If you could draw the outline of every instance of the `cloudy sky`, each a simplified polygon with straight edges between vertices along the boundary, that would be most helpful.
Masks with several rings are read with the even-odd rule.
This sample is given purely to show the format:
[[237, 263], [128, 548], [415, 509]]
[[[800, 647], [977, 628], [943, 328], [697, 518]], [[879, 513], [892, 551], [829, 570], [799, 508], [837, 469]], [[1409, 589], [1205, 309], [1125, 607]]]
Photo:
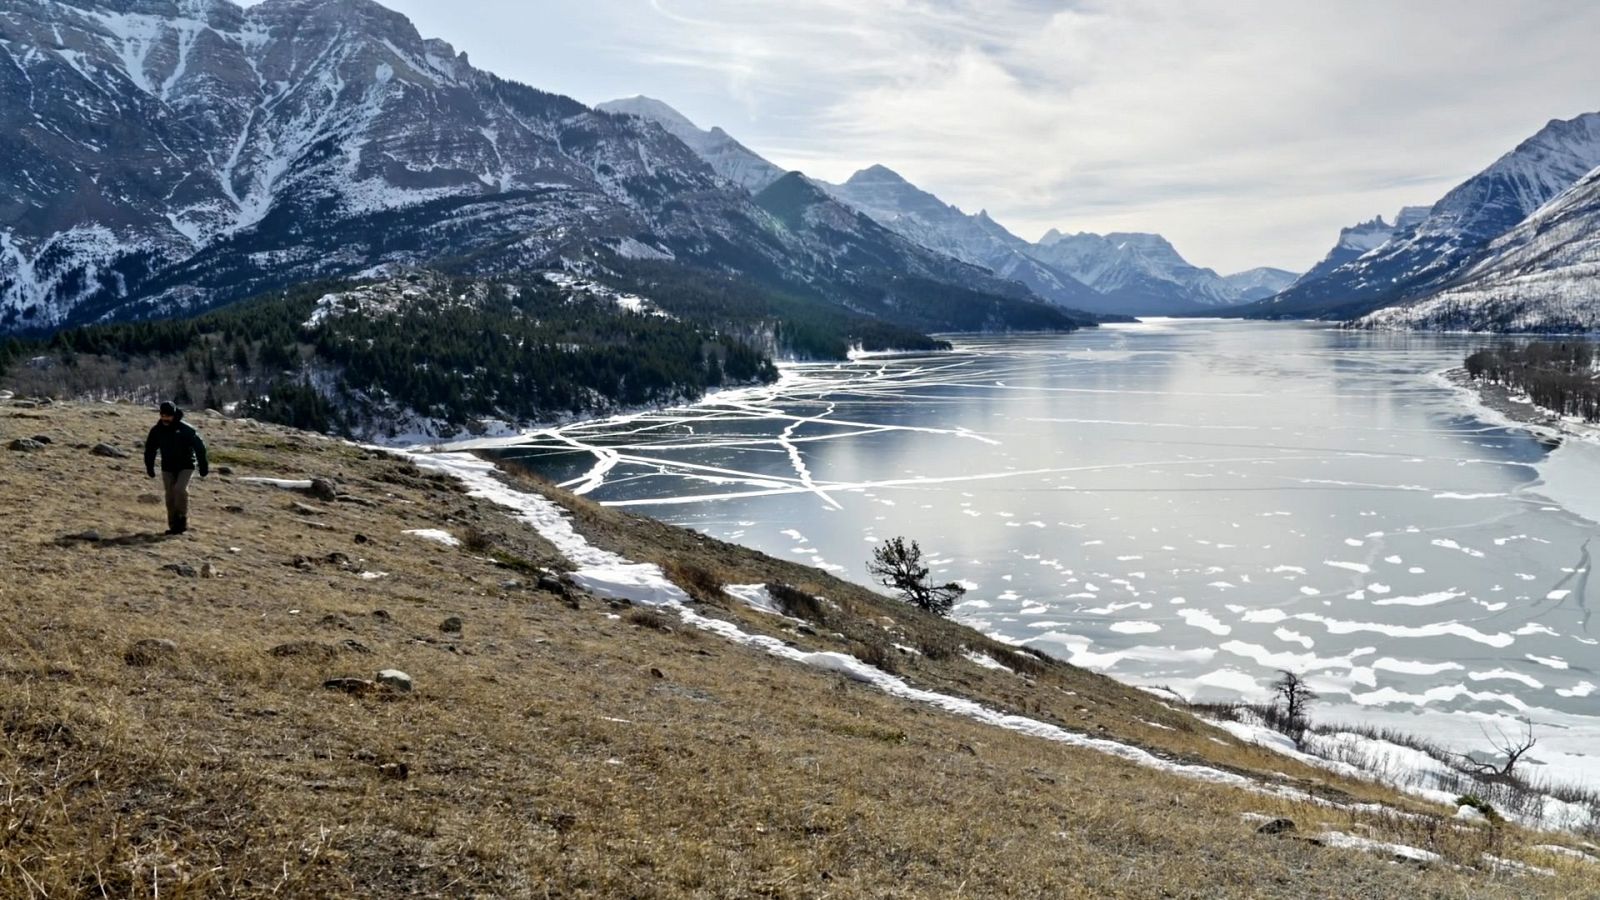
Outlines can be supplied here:
[[1030, 241], [1047, 229], [1160, 231], [1194, 263], [1229, 272], [1261, 264], [1304, 270], [1330, 249], [1340, 226], [1434, 200], [1549, 121], [1600, 108], [1600, 2], [1556, 0], [1526, 3], [1477, 0], [1215, 0], [524, 0], [382, 0], [410, 16], [424, 34], [449, 40], [480, 67], [591, 103], [641, 93], [667, 101], [703, 127], [719, 125], [773, 162], [833, 181], [879, 162], [971, 213], [981, 208]]

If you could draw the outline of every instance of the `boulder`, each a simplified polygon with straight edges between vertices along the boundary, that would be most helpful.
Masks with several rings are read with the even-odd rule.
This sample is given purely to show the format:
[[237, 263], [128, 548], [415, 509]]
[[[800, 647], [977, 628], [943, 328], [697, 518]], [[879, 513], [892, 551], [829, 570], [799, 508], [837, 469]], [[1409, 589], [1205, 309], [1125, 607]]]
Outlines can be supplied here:
[[457, 616], [452, 616], [443, 620], [439, 626], [439, 631], [449, 634], [460, 634], [463, 629], [463, 620]]
[[7, 444], [7, 449], [12, 451], [25, 452], [36, 452], [44, 449], [44, 445], [35, 440], [27, 438], [19, 438], [13, 440]]
[[31, 439], [37, 443], [44, 445], [48, 445], [53, 443], [53, 441], [49, 436], [42, 434], [35, 434]]
[[377, 673], [376, 678], [377, 682], [401, 693], [410, 693], [414, 687], [412, 678], [406, 673], [397, 669], [386, 669]]
[[162, 571], [168, 571], [173, 573], [180, 577], [189, 578], [194, 578], [199, 576], [199, 572], [191, 565], [183, 563], [172, 563], [161, 567]]
[[97, 443], [89, 450], [92, 455], [109, 458], [124, 459], [129, 458], [129, 453], [126, 452], [106, 443]]
[[338, 492], [335, 483], [330, 479], [323, 477], [311, 477], [310, 482], [310, 487], [306, 489], [306, 493], [315, 498], [326, 501], [335, 501], [338, 497]]
[[1297, 826], [1291, 819], [1279, 817], [1261, 824], [1256, 830], [1257, 834], [1274, 835], [1296, 832]]

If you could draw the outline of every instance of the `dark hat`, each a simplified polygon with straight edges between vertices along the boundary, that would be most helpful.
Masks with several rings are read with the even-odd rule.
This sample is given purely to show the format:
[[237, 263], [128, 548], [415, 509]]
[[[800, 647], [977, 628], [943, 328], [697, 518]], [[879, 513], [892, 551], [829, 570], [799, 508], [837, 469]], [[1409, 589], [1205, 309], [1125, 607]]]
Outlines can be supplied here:
[[158, 408], [161, 415], [176, 415], [178, 412], [178, 408], [172, 401], [163, 401]]

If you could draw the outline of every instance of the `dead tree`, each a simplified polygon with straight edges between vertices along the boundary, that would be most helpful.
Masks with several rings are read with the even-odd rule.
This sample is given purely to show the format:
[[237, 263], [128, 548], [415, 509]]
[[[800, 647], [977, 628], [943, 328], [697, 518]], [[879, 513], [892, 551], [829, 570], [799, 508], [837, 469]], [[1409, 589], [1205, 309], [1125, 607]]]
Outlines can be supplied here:
[[1475, 778], [1485, 781], [1498, 782], [1517, 782], [1516, 768], [1527, 752], [1536, 745], [1531, 718], [1524, 717], [1521, 735], [1509, 735], [1503, 729], [1496, 725], [1496, 736], [1491, 737], [1484, 729], [1484, 735], [1499, 756], [1504, 757], [1504, 762], [1481, 761], [1468, 754], [1458, 754], [1463, 769]]

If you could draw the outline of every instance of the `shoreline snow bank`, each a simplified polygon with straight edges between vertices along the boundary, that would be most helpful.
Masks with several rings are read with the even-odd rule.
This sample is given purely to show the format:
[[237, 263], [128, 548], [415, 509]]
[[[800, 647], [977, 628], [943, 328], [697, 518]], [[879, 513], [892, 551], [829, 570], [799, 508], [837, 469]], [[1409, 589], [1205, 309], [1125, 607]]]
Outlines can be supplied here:
[[1072, 746], [1102, 752], [1142, 766], [1198, 780], [1273, 792], [1250, 778], [1211, 767], [1171, 762], [1135, 746], [1078, 734], [1035, 719], [999, 712], [967, 699], [917, 688], [848, 654], [826, 651], [806, 651], [791, 647], [777, 638], [746, 632], [729, 622], [705, 616], [688, 607], [689, 597], [667, 579], [658, 566], [632, 562], [617, 554], [596, 547], [576, 532], [562, 507], [541, 496], [519, 491], [497, 478], [495, 465], [470, 454], [408, 452], [407, 456], [421, 468], [450, 474], [468, 486], [468, 495], [488, 500], [511, 510], [515, 518], [532, 526], [578, 567], [572, 579], [597, 595], [673, 610], [686, 624], [781, 658], [837, 673], [900, 698], [922, 703], [986, 724]]

